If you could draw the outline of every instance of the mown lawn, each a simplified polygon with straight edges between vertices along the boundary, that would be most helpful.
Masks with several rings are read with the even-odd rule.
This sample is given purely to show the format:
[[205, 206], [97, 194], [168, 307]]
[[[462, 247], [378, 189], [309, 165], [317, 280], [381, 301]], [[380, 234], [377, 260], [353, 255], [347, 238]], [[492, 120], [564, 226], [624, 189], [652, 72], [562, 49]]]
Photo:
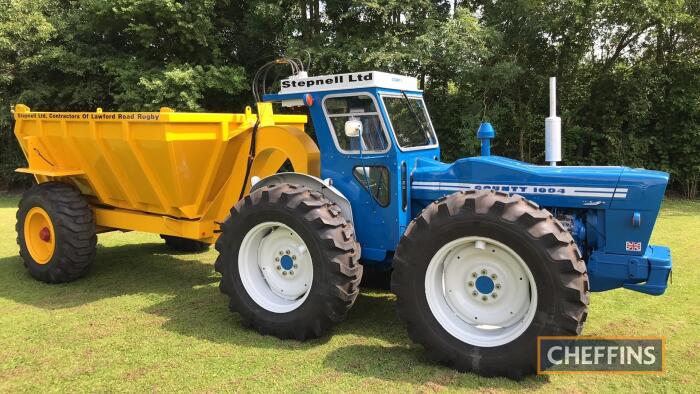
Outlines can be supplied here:
[[30, 278], [18, 259], [14, 228], [17, 197], [0, 197], [0, 392], [35, 391], [229, 391], [409, 392], [469, 390], [491, 392], [532, 390], [575, 393], [607, 391], [644, 392], [677, 391], [700, 391], [700, 296], [697, 289], [700, 282], [700, 202], [666, 201], [652, 241], [672, 247], [675, 268], [672, 286], [663, 297], [652, 297], [624, 290], [594, 294], [585, 335], [664, 335], [667, 339], [667, 373], [661, 376], [639, 375], [595, 375], [532, 377], [522, 382], [482, 378], [427, 363], [420, 347], [411, 344], [394, 311], [393, 295], [376, 291], [364, 291], [347, 319], [326, 338], [304, 343], [261, 336], [241, 326], [240, 318], [227, 310], [225, 297], [218, 292], [218, 276], [213, 272], [214, 250], [200, 255], [169, 255], [156, 235], [133, 233], [100, 234], [97, 261], [91, 273], [81, 281], [64, 285], [46, 285]]

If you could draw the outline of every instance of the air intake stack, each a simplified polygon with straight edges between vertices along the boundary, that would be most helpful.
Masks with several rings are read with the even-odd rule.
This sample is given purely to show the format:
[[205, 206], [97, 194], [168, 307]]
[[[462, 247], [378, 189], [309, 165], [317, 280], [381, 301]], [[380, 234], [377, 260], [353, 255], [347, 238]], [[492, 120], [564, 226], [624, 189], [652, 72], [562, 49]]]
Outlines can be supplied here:
[[562, 161], [561, 156], [561, 118], [556, 116], [556, 77], [550, 77], [549, 82], [550, 116], [545, 119], [545, 161], [549, 162], [551, 166], [556, 166], [558, 162]]

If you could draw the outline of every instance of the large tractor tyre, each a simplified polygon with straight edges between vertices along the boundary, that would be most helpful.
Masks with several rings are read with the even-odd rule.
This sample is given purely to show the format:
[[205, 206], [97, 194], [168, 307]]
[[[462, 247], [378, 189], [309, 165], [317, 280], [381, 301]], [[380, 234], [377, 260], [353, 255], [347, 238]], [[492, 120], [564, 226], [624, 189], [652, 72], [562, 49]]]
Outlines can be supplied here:
[[181, 237], [164, 235], [159, 235], [165, 242], [166, 247], [171, 250], [188, 253], [198, 253], [206, 251], [210, 248], [210, 244], [208, 243]]
[[93, 212], [86, 200], [75, 187], [59, 182], [49, 182], [36, 185], [25, 192], [20, 202], [16, 217], [17, 242], [20, 248], [20, 255], [31, 276], [46, 283], [61, 283], [73, 281], [84, 276], [88, 271], [95, 257], [97, 240]]
[[406, 323], [410, 338], [424, 347], [430, 359], [462, 371], [472, 371], [485, 376], [504, 376], [516, 379], [535, 372], [537, 359], [537, 337], [548, 335], [579, 335], [586, 317], [589, 293], [586, 267], [571, 236], [549, 212], [522, 197], [489, 191], [454, 193], [431, 204], [410, 224], [395, 253], [391, 288], [397, 296], [398, 315]]
[[214, 268], [222, 274], [220, 291], [230, 296], [229, 308], [243, 316], [245, 323], [265, 335], [273, 335], [283, 339], [291, 338], [302, 340], [321, 336], [335, 323], [342, 321], [358, 295], [363, 267], [359, 264], [360, 246], [356, 241], [353, 225], [342, 216], [340, 208], [317, 192], [305, 187], [292, 184], [278, 184], [257, 189], [234, 206], [229, 217], [221, 227], [222, 232], [215, 246], [220, 253]]

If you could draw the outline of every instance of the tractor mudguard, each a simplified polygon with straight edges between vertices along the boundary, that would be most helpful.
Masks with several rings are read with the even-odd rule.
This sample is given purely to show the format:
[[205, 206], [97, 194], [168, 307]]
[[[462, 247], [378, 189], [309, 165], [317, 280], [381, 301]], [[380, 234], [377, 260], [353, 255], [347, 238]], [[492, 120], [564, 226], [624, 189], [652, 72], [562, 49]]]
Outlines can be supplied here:
[[262, 179], [254, 183], [251, 189], [251, 193], [256, 190], [269, 185], [285, 183], [294, 184], [307, 187], [322, 194], [324, 197], [337, 205], [341, 208], [341, 215], [352, 224], [354, 224], [353, 220], [352, 209], [349, 200], [339, 190], [334, 187], [330, 181], [321, 179], [314, 176], [301, 173], [291, 172], [285, 172], [272, 175]]

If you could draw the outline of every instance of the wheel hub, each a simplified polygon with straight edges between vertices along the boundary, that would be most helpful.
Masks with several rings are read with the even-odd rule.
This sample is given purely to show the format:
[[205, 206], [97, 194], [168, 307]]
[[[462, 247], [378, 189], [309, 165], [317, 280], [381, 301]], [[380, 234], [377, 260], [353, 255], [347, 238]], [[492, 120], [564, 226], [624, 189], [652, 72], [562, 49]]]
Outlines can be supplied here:
[[297, 257], [294, 246], [292, 246], [292, 250], [288, 249], [278, 251], [279, 256], [275, 258], [276, 269], [281, 276], [286, 279], [291, 279], [297, 272], [299, 265], [295, 263]]
[[483, 275], [479, 276], [475, 282], [476, 289], [482, 294], [490, 294], [495, 289], [495, 285], [492, 279], [487, 276]]
[[47, 242], [49, 242], [51, 238], [50, 233], [50, 229], [49, 231], [48, 227], [44, 227], [40, 230], [39, 235], [39, 237], [42, 241]]
[[286, 270], [287, 271], [291, 270], [293, 268], [294, 264], [292, 257], [288, 255], [283, 255], [280, 262], [282, 269]]

